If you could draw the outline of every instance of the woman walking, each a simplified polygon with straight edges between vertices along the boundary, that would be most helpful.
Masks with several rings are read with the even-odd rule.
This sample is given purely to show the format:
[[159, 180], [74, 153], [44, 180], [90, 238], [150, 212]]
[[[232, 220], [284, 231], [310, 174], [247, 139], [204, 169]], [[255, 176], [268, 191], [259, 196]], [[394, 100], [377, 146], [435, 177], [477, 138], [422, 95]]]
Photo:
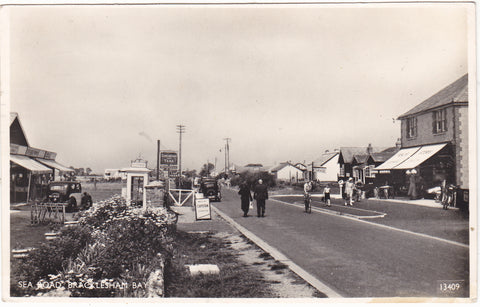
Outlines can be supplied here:
[[247, 184], [245, 182], [241, 184], [240, 185], [240, 189], [238, 193], [240, 196], [241, 194], [241, 208], [244, 213], [243, 217], [247, 217], [248, 215], [249, 207], [250, 203], [253, 199], [249, 188]]

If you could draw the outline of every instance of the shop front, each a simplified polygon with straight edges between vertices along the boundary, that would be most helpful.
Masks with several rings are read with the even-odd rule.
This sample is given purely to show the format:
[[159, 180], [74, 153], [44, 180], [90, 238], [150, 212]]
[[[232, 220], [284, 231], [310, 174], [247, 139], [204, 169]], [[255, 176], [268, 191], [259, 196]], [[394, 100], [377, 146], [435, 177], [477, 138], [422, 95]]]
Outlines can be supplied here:
[[27, 202], [33, 200], [41, 199], [45, 193], [48, 182], [52, 179], [53, 174], [53, 170], [39, 163], [30, 157], [18, 155], [10, 155], [10, 198], [12, 203]]
[[452, 147], [449, 143], [436, 144], [420, 146], [402, 149], [382, 164], [374, 169], [377, 177], [393, 187], [395, 195], [408, 196], [411, 198], [422, 198], [426, 190], [433, 187], [440, 186], [443, 180], [449, 183], [455, 183], [455, 178], [454, 159]]

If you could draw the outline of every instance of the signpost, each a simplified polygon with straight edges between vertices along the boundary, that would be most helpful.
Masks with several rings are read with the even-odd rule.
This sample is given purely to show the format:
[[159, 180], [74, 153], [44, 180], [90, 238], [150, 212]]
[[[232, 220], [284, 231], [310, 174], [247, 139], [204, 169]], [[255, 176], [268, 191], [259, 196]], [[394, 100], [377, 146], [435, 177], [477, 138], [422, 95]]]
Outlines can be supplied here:
[[195, 214], [196, 220], [211, 220], [211, 209], [210, 202], [208, 198], [195, 198]]
[[171, 151], [162, 151], [160, 154], [160, 163], [163, 165], [176, 165], [178, 160], [178, 157], [177, 152]]

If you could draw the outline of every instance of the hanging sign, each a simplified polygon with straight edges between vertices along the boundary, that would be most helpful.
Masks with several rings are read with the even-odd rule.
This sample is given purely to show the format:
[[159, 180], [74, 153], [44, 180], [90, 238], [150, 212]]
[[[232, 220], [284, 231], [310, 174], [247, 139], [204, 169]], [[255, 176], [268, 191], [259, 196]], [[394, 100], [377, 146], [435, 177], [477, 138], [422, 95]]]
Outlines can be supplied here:
[[197, 198], [199, 199], [195, 199], [195, 212], [196, 220], [211, 220], [211, 209], [210, 202], [208, 198]]

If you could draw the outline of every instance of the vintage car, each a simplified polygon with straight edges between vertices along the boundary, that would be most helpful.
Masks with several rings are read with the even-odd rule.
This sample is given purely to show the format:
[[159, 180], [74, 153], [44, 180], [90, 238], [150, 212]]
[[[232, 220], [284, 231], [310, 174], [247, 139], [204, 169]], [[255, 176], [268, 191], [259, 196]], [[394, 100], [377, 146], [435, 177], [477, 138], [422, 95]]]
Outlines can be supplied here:
[[82, 188], [80, 183], [75, 181], [60, 181], [56, 182], [52, 182], [48, 184], [47, 192], [47, 196], [45, 202], [62, 203], [67, 203], [66, 212], [71, 212], [78, 211], [81, 203], [81, 196]]
[[200, 185], [200, 191], [204, 196], [206, 198], [216, 201], [221, 201], [221, 193], [220, 188], [216, 179], [214, 178], [202, 178]]

